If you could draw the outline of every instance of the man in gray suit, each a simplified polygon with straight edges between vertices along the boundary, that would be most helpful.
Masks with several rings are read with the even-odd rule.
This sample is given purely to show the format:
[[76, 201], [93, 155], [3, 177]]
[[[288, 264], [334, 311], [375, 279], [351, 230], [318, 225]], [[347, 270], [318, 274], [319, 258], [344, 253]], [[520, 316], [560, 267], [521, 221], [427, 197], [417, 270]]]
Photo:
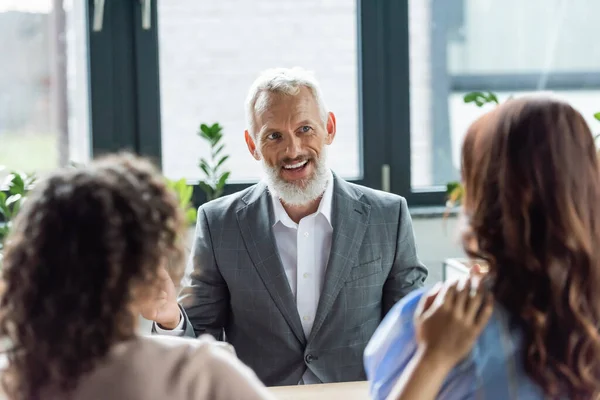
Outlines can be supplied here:
[[336, 135], [336, 117], [326, 109], [318, 84], [312, 75], [301, 69], [275, 69], [264, 72], [251, 87], [247, 102], [248, 129], [245, 136], [249, 152], [263, 165], [265, 180], [245, 190], [204, 204], [199, 210], [189, 278], [177, 304], [174, 285], [165, 273], [164, 296], [143, 316], [155, 321], [154, 331], [163, 334], [195, 336], [207, 333], [232, 344], [239, 358], [253, 369], [261, 380], [268, 386], [365, 380], [363, 357], [364, 348], [383, 317], [396, 302], [412, 290], [423, 285], [428, 272], [417, 257], [411, 220], [405, 200], [399, 196], [348, 183], [330, 171], [326, 161], [326, 151]]

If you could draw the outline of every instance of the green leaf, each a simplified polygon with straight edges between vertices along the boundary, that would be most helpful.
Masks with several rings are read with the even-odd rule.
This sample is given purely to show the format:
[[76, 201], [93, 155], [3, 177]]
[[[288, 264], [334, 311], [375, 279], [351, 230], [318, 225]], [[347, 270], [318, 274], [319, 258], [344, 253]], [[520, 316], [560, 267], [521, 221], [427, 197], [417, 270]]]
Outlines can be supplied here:
[[208, 136], [209, 135], [211, 134], [211, 130], [209, 126], [205, 124], [201, 124], [200, 127], [200, 131]]
[[229, 171], [222, 174], [219, 179], [216, 186], [217, 189], [222, 189], [225, 187], [227, 179], [229, 178], [230, 174], [230, 172]]
[[25, 182], [23, 178], [19, 173], [14, 172], [9, 175], [9, 180], [8, 185], [10, 194], [24, 194], [26, 191]]
[[221, 132], [223, 128], [217, 123], [212, 124], [214, 125], [209, 126], [206, 124], [201, 124], [200, 129], [200, 133], [199, 131], [200, 136], [208, 140], [213, 147], [219, 142], [222, 136]]
[[9, 228], [10, 228], [8, 224], [4, 224], [0, 223], [0, 242], [3, 242], [5, 237], [7, 236], [9, 232]]
[[15, 194], [13, 195], [12, 195], [7, 198], [5, 203], [7, 207], [18, 207], [18, 205], [23, 196], [20, 194]]
[[210, 129], [214, 136], [217, 136], [222, 131], [222, 127], [218, 124], [220, 123], [214, 123], [211, 127]]
[[207, 176], [208, 177], [209, 177], [213, 174], [211, 174], [211, 169], [209, 166], [207, 161], [203, 159], [201, 159], [200, 162], [199, 167], [204, 171]]
[[218, 162], [215, 168], [215, 170], [219, 168], [229, 157], [228, 155], [224, 156], [218, 161]]
[[211, 132], [209, 127], [205, 124], [202, 124], [201, 127], [199, 134], [201, 137], [212, 143], [212, 132]]
[[594, 118], [599, 121], [600, 121], [600, 112], [598, 112], [594, 114]]
[[488, 92], [488, 97], [489, 101], [494, 103], [498, 105], [499, 103], [498, 99], [496, 95], [497, 94], [491, 93], [493, 92]]
[[27, 176], [27, 178], [25, 180], [25, 185], [26, 191], [29, 191], [32, 187], [36, 181], [37, 178], [35, 174], [34, 174]]
[[223, 144], [221, 145], [212, 152], [212, 156], [215, 157], [224, 149], [225, 145], [226, 144]]
[[464, 95], [463, 99], [464, 103], [468, 103], [473, 102], [478, 98], [483, 95], [483, 93], [475, 91], [476, 92], [470, 92]]
[[192, 207], [193, 208], [188, 208], [185, 213], [185, 217], [187, 222], [190, 224], [194, 224], [196, 222], [197, 218], [197, 211], [196, 209]]
[[211, 133], [209, 137], [206, 138], [210, 145], [213, 150], [219, 143], [222, 138], [222, 134], [217, 132], [218, 133]]
[[214, 189], [211, 185], [204, 181], [200, 181], [198, 184], [202, 190], [206, 193], [207, 197], [213, 194], [214, 193]]
[[199, 182], [199, 186], [206, 194], [206, 196], [209, 201], [218, 197], [223, 193], [223, 189], [230, 173], [226, 172], [221, 174], [219, 170], [230, 156], [222, 153], [225, 148], [225, 144], [221, 142], [223, 135], [223, 127], [216, 122], [211, 125], [203, 124], [200, 125], [200, 135], [211, 144], [211, 162], [203, 158], [200, 159], [199, 166], [206, 175], [206, 180]]
[[181, 196], [181, 202], [187, 207], [190, 202], [191, 202], [193, 194], [193, 187], [189, 185], [186, 185], [183, 189], [182, 187]]
[[490, 103], [499, 104], [499, 102], [496, 94], [492, 92], [487, 92], [473, 91], [475, 92], [470, 92], [464, 95], [463, 99], [464, 103], [473, 103], [479, 107], [481, 107], [486, 104]]
[[195, 222], [196, 216], [196, 210], [191, 206], [191, 202], [193, 194], [193, 187], [187, 184], [186, 178], [182, 178], [175, 181], [167, 179], [166, 178], [167, 186], [176, 193], [179, 203], [179, 205], [183, 211], [187, 222], [191, 223]]
[[448, 194], [450, 193], [458, 187], [461, 186], [461, 183], [457, 181], [451, 181], [453, 182], [448, 182], [446, 186], [447, 186], [446, 193]]
[[178, 180], [173, 180], [169, 181], [171, 188], [178, 192], [182, 185], [185, 186], [185, 180], [186, 179], [182, 178]]
[[448, 200], [448, 205], [452, 207], [459, 203], [462, 199], [464, 195], [464, 188], [460, 182], [453, 181], [446, 184], [447, 188], [446, 192]]
[[6, 203], [7, 196], [5, 192], [0, 191], [0, 214], [7, 220], [10, 216], [10, 211], [7, 206]]

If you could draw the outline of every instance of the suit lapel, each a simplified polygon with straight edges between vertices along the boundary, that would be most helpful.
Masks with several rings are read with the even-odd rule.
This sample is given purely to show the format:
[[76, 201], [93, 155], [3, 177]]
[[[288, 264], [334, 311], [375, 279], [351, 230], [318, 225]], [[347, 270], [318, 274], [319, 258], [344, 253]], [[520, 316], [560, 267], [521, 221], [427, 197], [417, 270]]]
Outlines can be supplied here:
[[333, 235], [330, 256], [327, 267], [323, 289], [320, 298], [314, 322], [309, 339], [309, 343], [318, 332], [337, 297], [357, 259], [359, 249], [363, 240], [369, 220], [370, 206], [358, 200], [360, 194], [343, 180], [335, 177], [332, 210]]
[[251, 259], [273, 300], [299, 341], [304, 344], [306, 340], [298, 313], [295, 301], [277, 249], [275, 238], [272, 229], [274, 219], [270, 195], [264, 183], [260, 183], [243, 198], [247, 205], [237, 211], [237, 217], [242, 236]]

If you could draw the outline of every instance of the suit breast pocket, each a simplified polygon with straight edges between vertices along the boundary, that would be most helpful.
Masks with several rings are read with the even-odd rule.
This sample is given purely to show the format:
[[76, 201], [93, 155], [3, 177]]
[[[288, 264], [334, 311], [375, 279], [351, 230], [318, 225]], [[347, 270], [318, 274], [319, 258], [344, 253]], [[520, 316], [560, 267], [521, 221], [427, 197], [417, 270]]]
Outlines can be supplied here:
[[346, 281], [347, 283], [357, 281], [362, 279], [382, 272], [382, 263], [381, 257], [379, 257], [371, 261], [359, 264], [353, 267]]

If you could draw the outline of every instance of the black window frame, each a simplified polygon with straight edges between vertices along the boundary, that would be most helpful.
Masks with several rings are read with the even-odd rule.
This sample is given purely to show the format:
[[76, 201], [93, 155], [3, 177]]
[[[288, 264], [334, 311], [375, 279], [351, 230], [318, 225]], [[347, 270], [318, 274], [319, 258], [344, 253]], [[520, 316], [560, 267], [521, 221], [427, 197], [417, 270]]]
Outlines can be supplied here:
[[[384, 49], [381, 44], [384, 32], [382, 22], [384, 16], [382, 8], [369, 0], [357, 0], [357, 46], [358, 64], [357, 68], [358, 88], [358, 102], [357, 107], [359, 127], [358, 137], [361, 154], [360, 163], [363, 178], [347, 180], [350, 182], [381, 190], [385, 184], [383, 180], [383, 169], [386, 164], [385, 160], [381, 157], [386, 147], [385, 115], [382, 110], [385, 102], [385, 82], [380, 73], [380, 69], [385, 58]], [[227, 184], [223, 195], [231, 194], [245, 189], [255, 184], [255, 182], [249, 183], [235, 183]], [[198, 206], [206, 202], [206, 197], [203, 191], [195, 184], [194, 189], [194, 204]]]
[[[443, 206], [446, 198], [445, 185], [413, 189], [411, 179], [411, 137], [408, 1], [384, 0], [357, 0], [358, 113], [362, 179], [350, 181], [377, 189], [383, 189], [404, 196], [411, 207]], [[91, 32], [94, 0], [88, 0], [88, 16], [92, 149], [92, 156], [126, 149], [151, 158], [161, 167], [162, 161], [162, 145], [161, 141], [159, 48], [157, 6], [157, 0], [151, 0], [151, 29], [142, 29], [141, 2], [137, 0], [105, 1], [103, 29], [99, 32]], [[450, 93], [458, 91], [485, 90], [502, 91], [536, 89], [538, 74], [464, 75], [452, 75], [447, 72], [446, 42], [448, 29], [442, 26], [431, 27], [432, 85], [438, 99], [446, 99]], [[565, 90], [583, 88], [600, 88], [600, 72], [589, 71], [574, 73], [553, 73], [548, 77], [546, 88], [550, 90]], [[433, 126], [433, 151], [450, 153], [449, 114], [447, 101], [434, 101], [432, 112], [447, 118], [435, 118]], [[435, 181], [442, 182], [459, 179], [450, 160], [434, 158], [434, 170], [445, 176], [435, 176]], [[440, 18], [456, 1], [432, 0], [432, 17]], [[233, 183], [226, 186], [225, 195], [245, 189], [254, 183]], [[204, 193], [195, 184], [194, 203], [200, 206], [205, 200]], [[461, 20], [460, 11], [453, 9], [455, 19]]]
[[[135, 0], [105, 0], [102, 29], [98, 32], [92, 31], [92, 22], [94, 18], [94, 0], [87, 0], [87, 21], [89, 72], [91, 143], [91, 153], [93, 157], [106, 153], [129, 151], [151, 158], [157, 165], [161, 165], [160, 119], [160, 88], [158, 78], [158, 58], [157, 33], [156, 29], [142, 29], [142, 2]], [[156, 4], [152, 4], [151, 27], [156, 27]]]
[[[386, 36], [388, 57], [387, 64], [388, 81], [391, 94], [386, 101], [389, 115], [388, 130], [391, 134], [390, 150], [395, 154], [391, 158], [392, 192], [406, 196], [411, 207], [443, 207], [446, 199], [446, 185], [434, 185], [424, 188], [413, 188], [411, 179], [410, 94], [409, 50], [410, 42], [408, 27], [409, 16], [408, 1], [399, 2], [389, 0], [384, 2], [387, 8], [386, 14], [389, 19], [386, 24], [388, 31]], [[448, 72], [447, 43], [451, 28], [463, 22], [464, 5], [462, 0], [432, 0], [431, 7], [432, 19], [438, 22], [431, 24], [430, 65], [432, 92], [436, 94], [432, 106], [432, 113], [435, 117], [432, 123], [432, 151], [436, 154], [451, 154], [450, 118], [447, 98], [453, 93], [458, 92], [483, 91], [503, 92], [512, 91], [516, 92], [539, 90], [539, 78], [546, 74], [542, 72], [495, 74], [452, 74]], [[558, 91], [563, 90], [600, 89], [600, 71], [574, 71], [572, 72], [552, 72], [545, 77], [544, 90]], [[447, 183], [459, 179], [458, 172], [454, 167], [450, 158], [434, 157], [433, 162], [434, 181]], [[404, 25], [396, 21], [405, 21]]]
[[[157, 0], [151, 0], [151, 29], [143, 29], [141, 23], [141, 3], [135, 0], [125, 1], [106, 1], [104, 15], [104, 26], [101, 32], [92, 32], [89, 27], [90, 81], [92, 140], [92, 156], [126, 149], [151, 158], [161, 167], [162, 161], [160, 110], [160, 86]], [[350, 181], [381, 190], [386, 185], [382, 180], [384, 167], [388, 165], [389, 141], [385, 103], [388, 96], [387, 80], [382, 73], [387, 56], [385, 46], [387, 1], [357, 0], [358, 105], [362, 179]], [[245, 189], [254, 183], [233, 183], [226, 186], [225, 195]], [[200, 206], [205, 200], [204, 194], [195, 184], [194, 203]], [[93, 0], [88, 0], [88, 22], [93, 18]]]
[[[446, 197], [445, 185], [413, 189], [411, 180], [410, 95], [408, 3], [391, 0], [357, 0], [357, 22], [359, 138], [362, 152], [361, 163], [362, 179], [350, 181], [377, 189], [385, 189], [405, 197], [411, 207], [439, 207], [444, 205]], [[91, 31], [94, 17], [94, 0], [87, 0], [88, 80], [89, 89], [91, 152], [92, 158], [104, 153], [128, 150], [149, 157], [160, 167], [162, 163], [157, 0], [151, 0], [151, 29], [142, 29], [141, 4], [139, 0], [106, 0], [102, 30], [98, 32]], [[446, 98], [450, 93], [483, 90], [503, 92], [536, 90], [541, 72], [501, 74], [447, 74], [446, 37], [442, 26], [432, 30], [431, 54], [432, 58], [432, 85], [439, 98]], [[600, 89], [600, 71], [580, 71], [576, 72], [555, 72], [548, 75], [545, 84], [545, 90]], [[435, 151], [450, 149], [449, 118], [436, 118], [433, 131]], [[436, 13], [447, 13], [450, 6], [458, 0], [432, 0], [432, 10]], [[248, 188], [253, 183], [233, 183], [226, 186], [225, 195]], [[448, 102], [443, 101], [433, 104], [435, 115], [448, 114]], [[195, 184], [194, 203], [200, 206], [205, 200], [204, 194]], [[452, 165], [445, 168], [435, 165], [434, 170], [453, 170]], [[453, 10], [454, 16], [460, 19], [460, 10]]]

